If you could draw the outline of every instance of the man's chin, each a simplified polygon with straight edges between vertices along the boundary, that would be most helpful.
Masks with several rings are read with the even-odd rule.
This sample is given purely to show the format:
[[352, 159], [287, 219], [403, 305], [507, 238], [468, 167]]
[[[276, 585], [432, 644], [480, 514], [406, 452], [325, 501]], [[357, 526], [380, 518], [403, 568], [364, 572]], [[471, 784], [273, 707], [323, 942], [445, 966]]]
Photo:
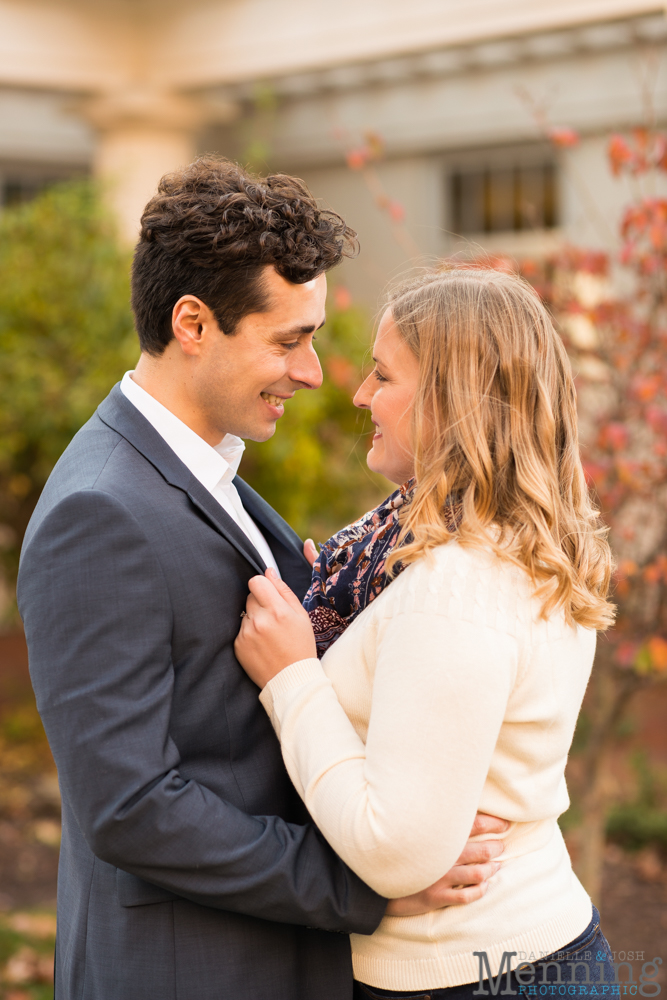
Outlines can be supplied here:
[[245, 433], [239, 436], [246, 440], [250, 440], [259, 443], [267, 441], [275, 434], [276, 430], [277, 421], [274, 421], [269, 424], [250, 429]]

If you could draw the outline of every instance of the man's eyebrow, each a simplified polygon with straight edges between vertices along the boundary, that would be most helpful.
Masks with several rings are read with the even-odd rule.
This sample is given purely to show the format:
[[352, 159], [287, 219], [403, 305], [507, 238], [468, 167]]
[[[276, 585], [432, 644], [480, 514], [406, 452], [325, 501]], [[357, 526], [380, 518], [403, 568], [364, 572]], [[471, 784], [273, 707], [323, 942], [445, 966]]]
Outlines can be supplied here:
[[275, 332], [274, 336], [277, 338], [296, 336], [313, 333], [322, 328], [326, 321], [326, 316], [316, 328], [314, 325], [307, 325], [285, 330]]

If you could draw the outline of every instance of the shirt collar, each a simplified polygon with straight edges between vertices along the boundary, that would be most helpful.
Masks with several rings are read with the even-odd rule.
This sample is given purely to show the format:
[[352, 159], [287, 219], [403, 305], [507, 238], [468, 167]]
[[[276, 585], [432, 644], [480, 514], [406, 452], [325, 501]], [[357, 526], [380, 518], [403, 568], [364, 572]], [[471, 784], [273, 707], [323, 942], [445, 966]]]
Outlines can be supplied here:
[[120, 388], [128, 400], [139, 410], [196, 478], [211, 492], [218, 485], [229, 485], [236, 475], [245, 447], [243, 440], [228, 433], [217, 446], [212, 447], [182, 421], [135, 382], [131, 377], [133, 372], [128, 370], [123, 377]]

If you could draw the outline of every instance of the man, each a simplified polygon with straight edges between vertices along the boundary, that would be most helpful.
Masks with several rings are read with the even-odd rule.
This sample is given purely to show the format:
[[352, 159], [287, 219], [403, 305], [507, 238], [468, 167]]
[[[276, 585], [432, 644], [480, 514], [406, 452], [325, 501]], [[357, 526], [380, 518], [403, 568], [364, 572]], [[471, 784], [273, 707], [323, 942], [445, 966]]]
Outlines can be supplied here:
[[[282, 176], [257, 180], [227, 161], [205, 158], [164, 179], [144, 214], [133, 267], [132, 295], [142, 354], [135, 372], [126, 375], [68, 447], [48, 482], [25, 537], [18, 592], [37, 701], [59, 771], [63, 802], [63, 833], [59, 879], [56, 998], [68, 1000], [346, 1000], [352, 985], [348, 933], [372, 933], [389, 906], [341, 863], [313, 826], [287, 777], [270, 724], [232, 650], [251, 577], [272, 564], [301, 598], [310, 583], [310, 565], [293, 530], [235, 474], [246, 439], [267, 440], [295, 390], [320, 386], [322, 375], [311, 341], [324, 320], [326, 271], [354, 250], [354, 234], [336, 214], [321, 211], [301, 182]], [[492, 868], [487, 862], [466, 875], [458, 868], [420, 897], [389, 903], [391, 914], [422, 911], [479, 894]], [[463, 861], [488, 861], [501, 846], [472, 846]], [[462, 883], [479, 883], [462, 894], [450, 887]]]

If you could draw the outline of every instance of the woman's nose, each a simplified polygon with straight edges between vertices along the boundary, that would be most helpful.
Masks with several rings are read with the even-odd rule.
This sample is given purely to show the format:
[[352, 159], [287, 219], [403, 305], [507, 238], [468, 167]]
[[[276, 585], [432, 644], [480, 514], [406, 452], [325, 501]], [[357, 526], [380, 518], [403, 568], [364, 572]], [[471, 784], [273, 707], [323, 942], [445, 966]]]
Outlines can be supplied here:
[[373, 394], [370, 382], [370, 375], [361, 385], [357, 391], [353, 399], [353, 403], [355, 407], [365, 409], [370, 408]]

